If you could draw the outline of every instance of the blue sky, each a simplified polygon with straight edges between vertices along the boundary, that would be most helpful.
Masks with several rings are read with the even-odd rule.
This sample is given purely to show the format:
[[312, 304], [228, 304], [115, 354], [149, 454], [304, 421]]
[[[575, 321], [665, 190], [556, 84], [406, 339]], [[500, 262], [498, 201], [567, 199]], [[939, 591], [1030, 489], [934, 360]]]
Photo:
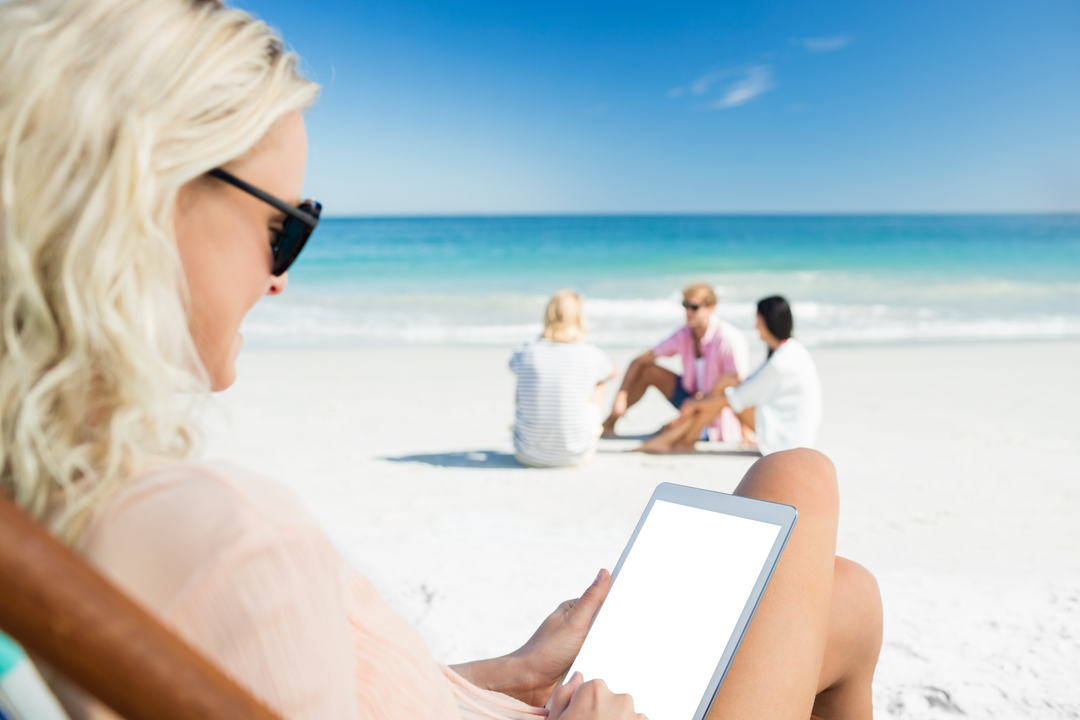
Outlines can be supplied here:
[[1080, 211], [1080, 1], [900, 0], [673, 3], [585, 2], [334, 1], [311, 3], [241, 0], [235, 3], [273, 24], [304, 59], [305, 72], [324, 86], [319, 104], [307, 115], [311, 147], [307, 187], [333, 215], [415, 215], [534, 213], [1009, 212]]

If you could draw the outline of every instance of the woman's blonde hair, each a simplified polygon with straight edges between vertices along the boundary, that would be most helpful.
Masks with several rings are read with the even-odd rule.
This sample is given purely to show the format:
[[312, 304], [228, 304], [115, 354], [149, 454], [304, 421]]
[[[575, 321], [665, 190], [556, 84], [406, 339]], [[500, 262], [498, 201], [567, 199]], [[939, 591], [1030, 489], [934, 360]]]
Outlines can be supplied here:
[[0, 3], [0, 488], [34, 517], [46, 521], [61, 538], [74, 543], [95, 509], [121, 486], [139, 462], [150, 457], [183, 457], [191, 451], [197, 434], [189, 401], [209, 386], [186, 322], [186, 290], [170, 217], [180, 186], [251, 150], [278, 120], [312, 103], [318, 88], [298, 74], [297, 59], [265, 24], [211, 0], [10, 0]]
[[586, 327], [583, 311], [583, 298], [576, 292], [568, 289], [557, 292], [549, 302], [544, 315], [544, 330], [541, 337], [555, 342], [566, 343], [578, 342], [584, 339]]

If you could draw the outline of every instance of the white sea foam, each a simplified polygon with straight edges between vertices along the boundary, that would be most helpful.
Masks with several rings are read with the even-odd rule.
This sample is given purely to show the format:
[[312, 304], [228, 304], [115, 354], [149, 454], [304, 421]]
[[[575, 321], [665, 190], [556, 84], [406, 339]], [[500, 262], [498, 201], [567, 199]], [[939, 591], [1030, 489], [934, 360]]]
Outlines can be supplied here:
[[[256, 307], [242, 329], [252, 344], [292, 345], [317, 344], [441, 344], [510, 345], [537, 337], [541, 330], [540, 319], [547, 297], [520, 295], [417, 297], [296, 295], [290, 298], [272, 298]], [[1041, 313], [980, 313], [948, 303], [904, 305], [880, 303], [843, 303], [808, 300], [793, 303], [797, 336], [809, 345], [865, 344], [940, 341], [1051, 339], [1080, 337], [1080, 315]], [[678, 293], [662, 298], [587, 298], [585, 307], [592, 342], [612, 346], [651, 346], [686, 321]], [[718, 313], [754, 338], [755, 302], [721, 301]]]

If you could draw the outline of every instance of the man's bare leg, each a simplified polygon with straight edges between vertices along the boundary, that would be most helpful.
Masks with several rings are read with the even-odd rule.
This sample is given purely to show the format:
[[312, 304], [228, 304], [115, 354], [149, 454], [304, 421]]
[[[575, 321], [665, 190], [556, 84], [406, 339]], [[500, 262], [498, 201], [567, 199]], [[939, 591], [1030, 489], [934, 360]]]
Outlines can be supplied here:
[[674, 395], [676, 384], [679, 380], [678, 376], [674, 373], [653, 363], [643, 363], [635, 362], [630, 365], [619, 392], [626, 394], [625, 407], [620, 408], [618, 396], [610, 414], [603, 424], [604, 428], [603, 437], [615, 437], [614, 427], [617, 420], [623, 416], [627, 410], [639, 401], [650, 386], [656, 387], [667, 399]]
[[881, 640], [881, 602], [873, 577], [858, 565], [834, 556], [839, 505], [834, 466], [825, 456], [811, 450], [801, 449], [772, 454], [756, 462], [735, 491], [739, 495], [794, 505], [800, 517], [710, 714], [712, 720], [754, 718], [777, 720], [807, 720], [813, 712], [826, 720], [868, 720], [873, 716], [869, 690]]

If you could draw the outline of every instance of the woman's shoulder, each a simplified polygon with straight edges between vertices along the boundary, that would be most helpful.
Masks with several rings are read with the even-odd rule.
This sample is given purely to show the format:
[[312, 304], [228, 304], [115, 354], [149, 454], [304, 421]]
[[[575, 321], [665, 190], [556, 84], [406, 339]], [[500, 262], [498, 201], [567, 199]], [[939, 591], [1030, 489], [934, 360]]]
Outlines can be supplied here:
[[84, 553], [88, 560], [135, 597], [151, 607], [164, 611], [182, 592], [187, 583], [229, 555], [263, 545], [272, 546], [321, 537], [321, 531], [295, 495], [285, 487], [265, 477], [227, 464], [182, 461], [157, 463], [139, 472], [127, 487], [110, 500], [98, 514], [87, 535]]
[[774, 354], [790, 362], [812, 362], [812, 357], [808, 349], [805, 345], [795, 338], [790, 338], [783, 342]]
[[808, 348], [802, 343], [792, 337], [783, 343], [774, 354], [771, 362], [780, 371], [789, 376], [795, 376], [807, 379], [816, 378], [817, 374], [816, 365]]
[[262, 523], [280, 526], [305, 526], [314, 524], [298, 497], [282, 484], [252, 471], [225, 462], [177, 461], [158, 461], [144, 467], [106, 506], [97, 525], [134, 513], [145, 513], [152, 509], [167, 507], [172, 515], [191, 522], [199, 518]]

